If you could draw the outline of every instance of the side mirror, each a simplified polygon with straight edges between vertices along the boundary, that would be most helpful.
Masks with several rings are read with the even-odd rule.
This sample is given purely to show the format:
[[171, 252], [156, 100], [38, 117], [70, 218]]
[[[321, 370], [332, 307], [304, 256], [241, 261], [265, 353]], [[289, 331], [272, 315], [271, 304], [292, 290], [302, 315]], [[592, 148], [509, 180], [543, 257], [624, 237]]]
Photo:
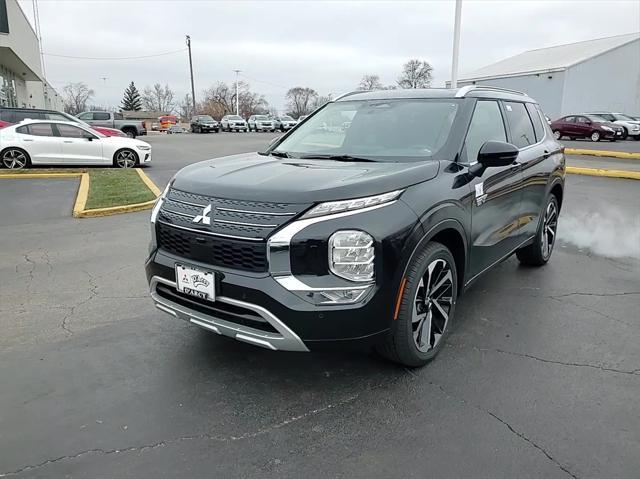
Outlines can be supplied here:
[[487, 141], [482, 146], [479, 151], [477, 159], [477, 163], [473, 165], [469, 168], [469, 172], [474, 175], [482, 174], [485, 168], [507, 166], [512, 164], [517, 159], [519, 152], [518, 148], [509, 143], [498, 141]]

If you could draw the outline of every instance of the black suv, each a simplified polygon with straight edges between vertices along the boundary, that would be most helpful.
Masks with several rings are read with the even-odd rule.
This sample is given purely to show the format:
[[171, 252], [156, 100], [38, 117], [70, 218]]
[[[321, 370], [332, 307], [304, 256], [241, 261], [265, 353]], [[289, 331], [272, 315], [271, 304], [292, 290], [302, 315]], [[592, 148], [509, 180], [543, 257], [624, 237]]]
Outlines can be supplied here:
[[190, 124], [190, 129], [192, 133], [198, 133], [209, 132], [213, 131], [217, 133], [220, 131], [220, 125], [215, 119], [208, 115], [196, 115], [191, 119]]
[[330, 343], [374, 345], [384, 356], [408, 366], [422, 366], [438, 352], [451, 328], [458, 297], [476, 278], [514, 253], [526, 265], [543, 266], [552, 254], [564, 188], [565, 162], [562, 146], [555, 140], [538, 104], [523, 93], [488, 87], [471, 86], [458, 89], [398, 90], [349, 93], [325, 105], [296, 128], [273, 142], [266, 151], [210, 160], [184, 167], [170, 182], [152, 212], [152, 240], [146, 270], [152, 297], [158, 309], [208, 330], [272, 350], [307, 351]]

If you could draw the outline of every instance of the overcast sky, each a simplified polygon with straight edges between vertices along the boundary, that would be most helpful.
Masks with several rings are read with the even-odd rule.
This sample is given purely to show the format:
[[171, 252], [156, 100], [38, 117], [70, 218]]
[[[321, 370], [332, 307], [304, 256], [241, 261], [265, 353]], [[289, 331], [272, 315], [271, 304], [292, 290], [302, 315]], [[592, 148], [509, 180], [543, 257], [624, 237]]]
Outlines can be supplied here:
[[[454, 1], [373, 2], [309, 1], [274, 1], [240, 2], [169, 0], [131, 1], [38, 0], [44, 52], [59, 55], [95, 57], [125, 57], [155, 54], [185, 48], [185, 34], [191, 34], [196, 93], [218, 81], [233, 82], [236, 67], [255, 91], [263, 93], [272, 105], [283, 109], [285, 91], [291, 86], [308, 86], [323, 94], [336, 94], [355, 89], [363, 74], [378, 74], [384, 83], [394, 83], [404, 62], [411, 57], [429, 61], [434, 67], [434, 86], [443, 86], [450, 75], [454, 9]], [[524, 0], [500, 1], [463, 0], [460, 69], [463, 73], [526, 50], [596, 38], [640, 31], [640, 2], [636, 0], [605, 0], [555, 1]], [[127, 83], [133, 80], [140, 89], [155, 82], [168, 83], [180, 98], [190, 90], [187, 55], [185, 51], [160, 57], [131, 60], [84, 60], [45, 56], [47, 78], [59, 90], [68, 82], [85, 82], [96, 91], [95, 104], [118, 106]], [[27, 16], [32, 19], [32, 0], [19, 0]]]

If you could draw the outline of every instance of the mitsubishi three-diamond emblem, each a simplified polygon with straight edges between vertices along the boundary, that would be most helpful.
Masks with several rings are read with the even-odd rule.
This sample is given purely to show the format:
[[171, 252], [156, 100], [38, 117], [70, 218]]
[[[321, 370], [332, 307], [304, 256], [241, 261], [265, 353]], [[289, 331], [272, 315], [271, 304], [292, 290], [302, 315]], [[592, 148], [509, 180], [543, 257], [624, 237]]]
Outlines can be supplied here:
[[206, 225], [210, 225], [211, 223], [211, 219], [209, 216], [212, 210], [212, 205], [210, 204], [204, 208], [201, 215], [197, 215], [197, 216], [193, 218], [192, 222], [195, 223], [201, 223]]

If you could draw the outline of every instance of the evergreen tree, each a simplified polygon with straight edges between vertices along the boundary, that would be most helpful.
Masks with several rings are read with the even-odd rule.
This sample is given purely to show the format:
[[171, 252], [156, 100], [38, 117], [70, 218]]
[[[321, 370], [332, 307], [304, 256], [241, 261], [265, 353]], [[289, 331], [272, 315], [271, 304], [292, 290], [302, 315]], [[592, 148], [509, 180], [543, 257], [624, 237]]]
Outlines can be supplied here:
[[126, 88], [122, 102], [121, 109], [125, 111], [140, 111], [142, 108], [142, 103], [141, 96], [135, 85], [133, 80], [127, 88]]

